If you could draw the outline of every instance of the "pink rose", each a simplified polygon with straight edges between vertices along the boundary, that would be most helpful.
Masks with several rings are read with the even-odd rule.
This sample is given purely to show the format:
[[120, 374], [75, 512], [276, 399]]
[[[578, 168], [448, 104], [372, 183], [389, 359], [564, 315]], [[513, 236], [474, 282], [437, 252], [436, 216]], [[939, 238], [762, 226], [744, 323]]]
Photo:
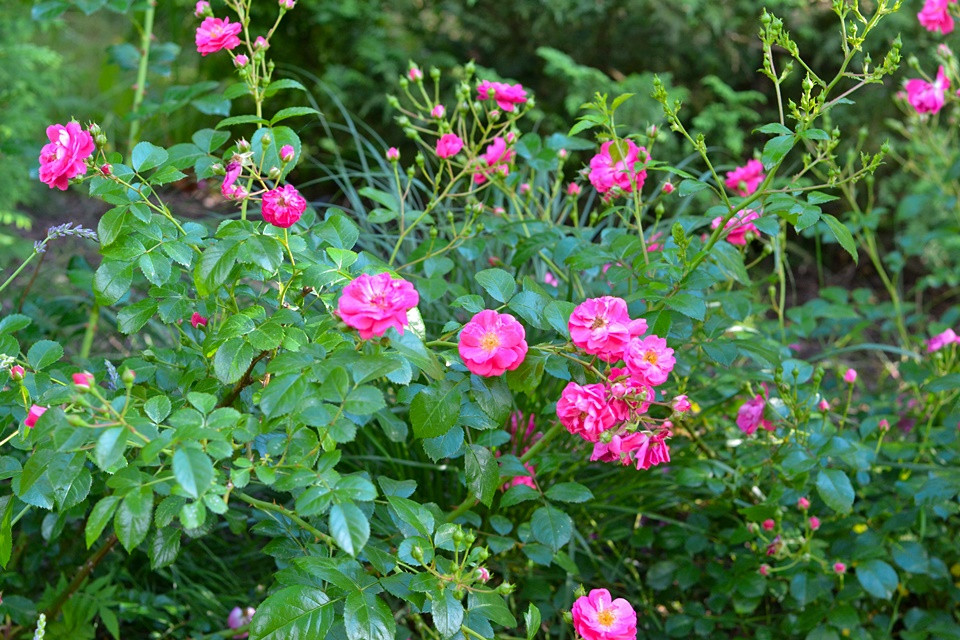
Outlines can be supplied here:
[[941, 65], [934, 83], [930, 83], [922, 79], [911, 79], [906, 82], [907, 99], [909, 103], [919, 114], [930, 113], [938, 113], [945, 103], [945, 91], [950, 87], [950, 81], [946, 74], [943, 66]]
[[762, 528], [766, 531], [770, 531], [774, 530], [776, 525], [774, 519], [767, 519], [762, 522]]
[[763, 418], [763, 413], [766, 403], [764, 397], [758, 394], [753, 399], [746, 402], [740, 407], [736, 420], [738, 426], [744, 434], [749, 435], [753, 434], [756, 430], [758, 426], [762, 425], [767, 431], [772, 431], [774, 428], [771, 422]]
[[240, 187], [235, 185], [242, 172], [242, 166], [240, 162], [230, 162], [227, 166], [225, 175], [221, 187], [222, 196], [228, 199], [238, 198], [239, 195], [246, 192]]
[[624, 353], [624, 359], [631, 376], [643, 381], [652, 386], [656, 386], [665, 382], [668, 378], [675, 365], [674, 350], [668, 347], [666, 340], [654, 335], [643, 338], [633, 338], [629, 343]]
[[491, 575], [489, 571], [484, 567], [478, 567], [476, 570], [476, 575], [477, 579], [481, 582], [486, 582], [490, 579]]
[[797, 508], [801, 510], [805, 511], [809, 509], [810, 505], [810, 501], [805, 497], [798, 498]]
[[94, 374], [85, 372], [72, 374], [72, 380], [74, 385], [77, 389], [85, 391], [90, 389], [95, 380]]
[[279, 158], [285, 163], [287, 163], [294, 159], [295, 151], [293, 146], [288, 144], [282, 146], [279, 153]]
[[484, 153], [479, 157], [487, 168], [481, 168], [479, 172], [475, 173], [473, 179], [476, 184], [481, 184], [486, 181], [490, 173], [496, 170], [500, 169], [500, 173], [505, 176], [509, 169], [508, 165], [512, 162], [514, 155], [514, 151], [508, 147], [505, 139], [499, 136], [494, 138]]
[[29, 409], [26, 417], [24, 421], [24, 425], [29, 428], [33, 428], [38, 420], [47, 410], [48, 408], [33, 404]]
[[951, 344], [960, 343], [960, 339], [953, 329], [946, 329], [945, 331], [932, 337], [932, 338], [927, 341], [927, 351], [930, 353], [937, 351]]
[[210, 12], [211, 8], [209, 3], [205, 0], [200, 1], [196, 2], [195, 9], [195, 17], [202, 17]]
[[691, 410], [691, 403], [686, 395], [679, 395], [674, 398], [672, 405], [673, 409], [678, 412], [683, 413]]
[[[752, 210], [738, 211], [733, 217], [728, 220], [724, 228], [727, 232], [726, 239], [729, 243], [740, 246], [746, 246], [747, 242], [747, 234], [752, 233], [756, 235], [760, 234], [759, 229], [751, 222], [760, 217], [760, 214]], [[711, 225], [712, 230], [718, 228], [724, 217], [718, 216], [712, 220]]]
[[739, 195], [745, 197], [754, 193], [765, 178], [764, 169], [763, 164], [758, 160], [752, 158], [747, 164], [727, 173], [725, 181], [727, 188], [735, 192]]
[[605, 589], [593, 589], [588, 595], [578, 598], [574, 603], [571, 610], [575, 631], [584, 640], [636, 640], [637, 632], [636, 624], [637, 620], [635, 611], [625, 599], [619, 598], [612, 600], [609, 591]]
[[205, 56], [225, 49], [231, 50], [240, 44], [240, 40], [237, 36], [243, 28], [241, 23], [230, 23], [228, 18], [223, 19], [207, 16], [197, 29], [195, 39], [198, 52]]
[[84, 175], [87, 170], [86, 161], [95, 151], [94, 141], [90, 133], [82, 129], [78, 122], [70, 122], [65, 125], [55, 124], [47, 127], [46, 132], [50, 142], [43, 147], [39, 159], [40, 165], [39, 174], [40, 180], [51, 188], [67, 190], [70, 179]]
[[514, 105], [525, 103], [527, 99], [526, 92], [520, 84], [510, 85], [506, 83], [483, 81], [478, 87], [478, 99], [483, 100], [494, 99], [498, 106], [505, 111], [510, 112], [514, 111]]
[[399, 150], [395, 147], [390, 147], [386, 153], [386, 158], [391, 162], [396, 162], [399, 160], [400, 154]]
[[292, 185], [287, 184], [281, 187], [270, 190], [262, 195], [262, 215], [265, 221], [280, 228], [289, 228], [299, 220], [306, 208], [306, 201]]
[[809, 525], [811, 530], [815, 531], [819, 529], [821, 524], [820, 519], [815, 516], [809, 517]]
[[570, 317], [568, 324], [572, 342], [579, 348], [591, 355], [596, 355], [602, 360], [609, 363], [615, 362], [623, 358], [624, 352], [631, 339], [646, 332], [647, 324], [644, 319], [630, 320], [626, 302], [622, 299], [611, 295], [586, 300], [575, 308]]
[[485, 310], [476, 314], [463, 328], [459, 336], [458, 351], [468, 370], [479, 376], [487, 377], [498, 376], [509, 370], [516, 370], [524, 359], [528, 349], [523, 326], [510, 314], [502, 314], [492, 310]]
[[567, 195], [574, 197], [579, 196], [582, 190], [581, 186], [576, 183], [572, 182], [568, 184], [566, 191]]
[[423, 72], [419, 68], [415, 66], [411, 66], [408, 71], [408, 77], [410, 81], [417, 82], [421, 81], [423, 78]]
[[439, 158], [450, 158], [460, 152], [463, 147], [463, 142], [460, 137], [452, 133], [441, 135], [436, 144], [436, 153]]
[[846, 572], [846, 567], [845, 563], [841, 562], [837, 562], [833, 565], [833, 569], [836, 574], [841, 575]]
[[445, 107], [441, 104], [436, 104], [431, 111], [431, 116], [438, 119], [443, 118], [445, 114]]
[[25, 375], [25, 369], [19, 365], [15, 365], [11, 367], [9, 374], [11, 379], [18, 382], [23, 380]]
[[673, 184], [671, 182], [667, 182], [663, 185], [662, 189], [663, 193], [668, 195], [674, 192], [675, 188]]
[[955, 3], [957, 0], [926, 0], [922, 9], [917, 15], [919, 21], [923, 27], [932, 32], [939, 31], [945, 35], [951, 33], [954, 28], [954, 20], [949, 11], [949, 4]]
[[393, 278], [388, 272], [375, 275], [363, 274], [345, 286], [338, 304], [338, 314], [347, 325], [358, 330], [360, 337], [366, 341], [375, 336], [383, 336], [391, 326], [402, 334], [408, 323], [407, 312], [418, 305], [419, 295], [412, 284], [400, 278]]
[[857, 371], [849, 367], [843, 374], [843, 379], [846, 383], [851, 384], [855, 383], [857, 376]]
[[615, 427], [620, 421], [618, 414], [608, 396], [608, 388], [602, 384], [590, 384], [583, 386], [571, 381], [563, 390], [556, 406], [556, 412], [560, 421], [571, 434], [580, 436], [590, 442], [597, 442], [603, 432]]
[[190, 319], [190, 323], [195, 330], [201, 326], [207, 327], [206, 326], [208, 322], [208, 318], [204, 316], [197, 312], [194, 312]]
[[615, 187], [624, 192], [631, 192], [635, 189], [642, 189], [647, 173], [643, 167], [648, 158], [645, 148], [639, 147], [630, 139], [618, 141], [618, 147], [614, 147], [614, 141], [608, 141], [602, 144], [600, 152], [591, 159], [589, 179], [599, 193], [605, 194]]
[[294, 9], [295, 5], [295, 0], [279, 0], [279, 6], [286, 10], [290, 10]]
[[238, 54], [234, 59], [234, 63], [235, 67], [239, 68], [243, 67], [248, 64], [249, 60], [248, 56], [244, 54]]

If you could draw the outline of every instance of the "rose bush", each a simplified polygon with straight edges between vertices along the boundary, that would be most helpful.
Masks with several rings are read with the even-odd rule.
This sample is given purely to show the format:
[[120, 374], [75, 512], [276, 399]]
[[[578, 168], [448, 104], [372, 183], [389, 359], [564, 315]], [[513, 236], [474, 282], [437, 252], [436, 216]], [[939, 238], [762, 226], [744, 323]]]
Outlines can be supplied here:
[[[957, 638], [958, 420], [956, 308], [927, 330], [922, 314], [910, 314], [886, 271], [858, 189], [872, 189], [889, 147], [871, 152], [828, 122], [857, 92], [894, 74], [901, 59], [899, 40], [877, 55], [873, 32], [901, 3], [879, 0], [871, 13], [854, 2], [834, 0], [843, 63], [822, 77], [805, 61], [780, 18], [761, 12], [762, 74], [772, 83], [780, 119], [757, 128], [762, 143], [752, 158], [732, 160], [689, 131], [682, 105], [656, 83], [663, 123], [619, 122], [616, 112], [629, 97], [597, 95], [566, 135], [540, 136], [529, 119], [535, 99], [519, 84], [491, 80], [469, 63], [453, 76], [412, 64], [388, 100], [416, 155], [360, 143], [362, 171], [339, 176], [358, 196], [309, 201], [310, 186], [296, 182], [311, 130], [291, 125], [324, 118], [311, 106], [272, 108], [273, 96], [306, 91], [303, 83], [276, 75], [269, 49], [294, 2], [281, 0], [263, 24], [251, 16], [251, 0], [231, 0], [224, 6], [197, 3], [196, 48], [200, 55], [230, 57], [238, 79], [223, 94], [250, 102], [250, 114], [228, 116], [170, 148], [140, 141], [122, 155], [99, 124], [52, 124], [39, 157], [40, 179], [54, 189], [75, 183], [109, 205], [95, 232], [71, 225], [54, 226], [27, 262], [42, 254], [51, 240], [99, 243], [100, 265], [79, 282], [95, 295], [77, 345], [59, 340], [52, 310], [9, 311], [0, 320], [0, 424], [4, 424], [0, 472], [9, 489], [0, 496], [3, 634], [60, 637], [436, 638], [847, 637]], [[823, 287], [802, 303], [790, 304], [791, 252], [803, 238], [854, 261], [865, 251], [891, 300], [881, 303], [872, 290]], [[192, 179], [217, 182], [232, 211], [203, 222], [179, 216], [164, 186]], [[906, 88], [917, 113], [939, 111], [949, 79]], [[658, 143], [669, 135], [688, 145], [692, 156], [682, 161], [658, 156]], [[25, 262], [0, 284], [0, 292], [17, 283]], [[177, 598], [182, 583], [196, 599]]]

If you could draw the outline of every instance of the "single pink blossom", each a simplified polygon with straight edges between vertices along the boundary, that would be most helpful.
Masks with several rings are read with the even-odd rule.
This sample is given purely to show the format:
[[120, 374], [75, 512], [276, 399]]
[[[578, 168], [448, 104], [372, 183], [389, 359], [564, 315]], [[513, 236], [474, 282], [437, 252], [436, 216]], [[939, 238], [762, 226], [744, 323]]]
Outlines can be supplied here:
[[752, 158], [747, 164], [727, 173], [725, 181], [727, 188], [735, 192], [740, 196], [745, 197], [754, 193], [765, 178], [764, 169], [763, 164], [758, 160]]
[[10, 378], [14, 381], [23, 381], [25, 374], [25, 370], [23, 366], [18, 365], [14, 365], [10, 367]]
[[488, 581], [491, 576], [490, 572], [486, 568], [481, 566], [476, 569], [476, 577], [480, 582], [484, 583]]
[[407, 74], [410, 81], [416, 82], [420, 82], [423, 78], [423, 73], [421, 69], [416, 66], [411, 66], [408, 70]]
[[294, 159], [295, 153], [295, 148], [291, 145], [287, 144], [282, 146], [279, 152], [279, 157], [282, 162], [287, 163]]
[[836, 562], [833, 566], [833, 570], [836, 574], [841, 575], [846, 572], [846, 567], [845, 563], [841, 562]]
[[279, 6], [286, 10], [291, 10], [295, 8], [295, 0], [279, 0]]
[[671, 182], [667, 182], [663, 185], [662, 189], [663, 193], [668, 194], [668, 195], [674, 192], [675, 188], [673, 184]]
[[399, 150], [395, 147], [390, 147], [386, 153], [386, 158], [391, 162], [396, 162], [400, 159], [400, 154]]
[[628, 445], [628, 456], [639, 470], [646, 470], [650, 468], [670, 461], [669, 447], [665, 441], [669, 434], [669, 428], [652, 435], [641, 432], [632, 433], [628, 438], [632, 441]]
[[65, 125], [55, 124], [47, 127], [46, 133], [50, 142], [43, 146], [39, 158], [40, 167], [39, 172], [40, 181], [52, 188], [67, 190], [70, 179], [84, 175], [87, 170], [86, 161], [95, 151], [94, 141], [90, 133], [82, 128], [78, 122], [69, 122]]
[[431, 116], [438, 119], [443, 118], [445, 114], [445, 107], [441, 104], [436, 104], [431, 111]]
[[815, 531], [819, 529], [821, 525], [820, 520], [815, 516], [811, 516], [809, 519], [809, 525], [811, 530]]
[[951, 33], [954, 28], [954, 20], [949, 11], [949, 4], [955, 3], [957, 0], [926, 0], [922, 9], [917, 15], [919, 21], [923, 27], [932, 32], [939, 31], [944, 35]]
[[238, 54], [234, 59], [234, 65], [238, 68], [243, 67], [249, 63], [249, 58], [244, 54]]
[[258, 36], [255, 40], [254, 45], [254, 49], [258, 50], [265, 49], [269, 48], [269, 43], [266, 38], [262, 36]]
[[885, 419], [881, 419], [878, 424], [878, 428], [883, 432], [885, 432], [889, 430], [890, 426], [888, 420]]
[[474, 174], [473, 179], [476, 184], [481, 184], [485, 182], [491, 172], [499, 170], [502, 175], [507, 175], [502, 169], [509, 171], [509, 165], [512, 161], [514, 157], [514, 151], [508, 147], [505, 139], [499, 136], [494, 138], [480, 158], [484, 166], [478, 172]]
[[766, 531], [771, 531], [775, 529], [776, 525], [775, 521], [772, 519], [767, 519], [762, 522], [762, 528]]
[[818, 407], [821, 411], [825, 411], [825, 412], [830, 410], [830, 403], [825, 399], [823, 399], [819, 402]]
[[233, 161], [228, 164], [224, 178], [221, 187], [221, 193], [225, 198], [230, 199], [238, 198], [238, 193], [239, 187], [235, 185], [242, 172], [242, 166], [240, 162]]
[[686, 395], [679, 395], [674, 398], [672, 405], [672, 408], [676, 411], [682, 413], [686, 412], [691, 410], [691, 403]]
[[607, 589], [593, 589], [588, 595], [582, 596], [575, 601], [571, 609], [573, 624], [577, 634], [584, 640], [636, 640], [637, 632], [637, 621], [636, 612], [626, 600], [621, 598], [613, 599]]
[[806, 497], [802, 497], [798, 499], [797, 506], [799, 510], [805, 511], [809, 509], [810, 505], [810, 501]]
[[744, 434], [751, 435], [756, 431], [757, 427], [762, 425], [764, 429], [771, 431], [774, 429], [773, 424], [762, 416], [766, 403], [764, 397], [758, 394], [753, 399], [746, 401], [740, 408], [736, 420], [738, 426]]
[[946, 75], [944, 67], [941, 65], [938, 70], [937, 76], [934, 82], [930, 83], [925, 80], [917, 78], [908, 80], [905, 85], [908, 103], [920, 114], [939, 112], [945, 102], [945, 92], [950, 86], [950, 80]]
[[206, 327], [208, 322], [208, 318], [204, 316], [197, 312], [194, 312], [190, 319], [190, 323], [195, 330], [201, 326]]
[[559, 282], [556, 277], [553, 273], [548, 271], [544, 276], [544, 283], [550, 286], [557, 287], [559, 286]]
[[463, 147], [463, 142], [461, 138], [454, 133], [448, 133], [441, 136], [436, 143], [436, 153], [439, 158], [450, 158], [460, 152]]
[[760, 576], [761, 575], [765, 577], [769, 576], [770, 568], [770, 566], [766, 564], [762, 564], [759, 569]]
[[580, 195], [582, 189], [580, 185], [574, 182], [570, 182], [566, 190], [567, 195], [575, 197]]
[[72, 380], [74, 385], [77, 389], [85, 391], [90, 389], [95, 382], [95, 378], [93, 374], [86, 372], [72, 374]]
[[556, 406], [556, 412], [560, 421], [571, 434], [580, 436], [590, 442], [597, 442], [603, 432], [615, 427], [619, 421], [618, 415], [608, 397], [608, 390], [604, 384], [589, 384], [582, 386], [574, 382], [569, 382], [563, 390]]
[[843, 373], [843, 379], [846, 383], [851, 384], [855, 383], [857, 376], [857, 370], [849, 368]]
[[241, 23], [229, 23], [229, 17], [223, 19], [207, 16], [197, 29], [195, 40], [198, 52], [203, 56], [223, 50], [232, 50], [240, 44], [240, 40], [237, 36], [241, 31], [243, 27]]
[[655, 335], [650, 335], [644, 338], [635, 337], [629, 343], [624, 353], [624, 360], [632, 376], [652, 386], [656, 386], [665, 382], [668, 378], [676, 363], [673, 349], [668, 347], [666, 340]]
[[[751, 222], [761, 216], [758, 212], [752, 210], [738, 211], [733, 217], [728, 220], [724, 228], [727, 232], [726, 239], [729, 243], [740, 246], [746, 246], [748, 241], [747, 234], [752, 233], [756, 235], [760, 234], [759, 229]], [[718, 228], [723, 219], [722, 215], [712, 219], [711, 226], [712, 230]]]
[[365, 340], [384, 335], [388, 329], [393, 326], [401, 335], [408, 324], [407, 312], [419, 304], [419, 295], [412, 284], [400, 278], [393, 278], [388, 272], [375, 275], [362, 274], [345, 286], [339, 300], [337, 313], [347, 325], [358, 330], [360, 337]]
[[521, 195], [525, 195], [531, 192], [531, 185], [528, 183], [522, 183], [519, 188], [519, 192]]
[[34, 404], [29, 409], [26, 417], [24, 421], [24, 425], [29, 428], [33, 428], [38, 420], [47, 410], [47, 408]]
[[952, 344], [960, 343], [960, 339], [953, 329], [948, 329], [934, 336], [927, 341], [927, 351], [930, 353], [937, 351]]
[[[237, 629], [250, 624], [255, 614], [255, 609], [251, 607], [244, 609], [236, 606], [230, 613], [227, 620], [228, 628], [233, 629]], [[249, 633], [245, 632], [233, 636], [234, 639], [243, 639], [248, 637]]]
[[626, 347], [632, 338], [643, 335], [647, 329], [647, 323], [644, 319], [630, 320], [626, 302], [622, 299], [611, 295], [586, 300], [574, 309], [568, 322], [572, 342], [579, 348], [591, 355], [596, 355], [602, 360], [609, 363], [615, 362], [623, 358]]
[[528, 350], [524, 328], [512, 315], [491, 310], [483, 310], [475, 315], [463, 328], [460, 334], [458, 345], [458, 351], [466, 367], [474, 374], [484, 377], [500, 376], [507, 371], [516, 370], [523, 361]]
[[196, 2], [195, 9], [195, 17], [202, 17], [209, 14], [211, 10], [209, 2], [205, 0], [201, 0]]
[[645, 148], [637, 146], [632, 140], [626, 139], [618, 142], [608, 141], [602, 144], [600, 152], [591, 159], [590, 166], [589, 179], [599, 193], [606, 194], [616, 187], [625, 192], [632, 192], [634, 188], [638, 190], [642, 188], [646, 177], [644, 166], [647, 160], [647, 153]]
[[530, 463], [524, 463], [524, 467], [527, 471], [529, 475], [522, 475], [513, 477], [502, 486], [502, 490], [506, 491], [508, 489], [514, 486], [521, 485], [527, 486], [536, 490], [537, 488], [534, 478], [536, 470], [535, 466]]
[[568, 157], [569, 153], [567, 149], [563, 148], [562, 148], [557, 151], [558, 158], [562, 160], [564, 160]]
[[306, 201], [293, 185], [286, 184], [281, 187], [275, 188], [264, 193], [262, 197], [262, 215], [265, 221], [280, 228], [289, 228], [299, 220], [306, 208]]
[[491, 99], [495, 100], [498, 106], [505, 111], [510, 112], [514, 110], [516, 104], [521, 104], [525, 103], [527, 99], [526, 92], [520, 84], [511, 85], [506, 83], [483, 81], [478, 87], [478, 99], [483, 100]]

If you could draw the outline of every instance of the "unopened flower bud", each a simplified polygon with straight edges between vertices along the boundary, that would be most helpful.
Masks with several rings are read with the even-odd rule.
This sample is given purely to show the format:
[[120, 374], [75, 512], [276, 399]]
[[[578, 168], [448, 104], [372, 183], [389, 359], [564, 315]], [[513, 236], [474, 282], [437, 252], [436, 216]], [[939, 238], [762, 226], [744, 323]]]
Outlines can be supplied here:
[[251, 148], [250, 142], [243, 138], [242, 138], [236, 142], [238, 150], [242, 153], [249, 151]]
[[508, 582], [503, 582], [497, 587], [496, 591], [501, 595], [508, 595], [512, 593], [515, 589], [515, 585]]
[[212, 13], [210, 5], [206, 0], [202, 0], [197, 2], [195, 6], [195, 16], [199, 18], [201, 17], [212, 16]]
[[262, 36], [258, 36], [254, 43], [254, 49], [259, 50], [265, 50], [269, 48], [269, 44], [267, 40]]
[[109, 163], [105, 163], [99, 168], [100, 172], [103, 176], [108, 176], [112, 175], [112, 167]]
[[269, 147], [272, 142], [272, 138], [269, 133], [265, 133], [261, 138], [261, 147], [265, 148]]
[[435, 239], [438, 235], [438, 232], [436, 228], [437, 227], [431, 226], [429, 231], [429, 235], [431, 239]]
[[67, 423], [75, 427], [83, 427], [88, 426], [88, 424], [81, 415], [74, 414], [67, 414], [66, 419]]
[[279, 154], [280, 159], [284, 162], [289, 162], [293, 159], [295, 155], [295, 151], [292, 145], [287, 144], [281, 147]]
[[15, 365], [10, 368], [10, 378], [14, 381], [21, 381], [24, 379], [25, 369], [19, 365]]
[[272, 166], [269, 171], [268, 174], [269, 179], [276, 181], [280, 179], [282, 175], [281, 169], [275, 166]]
[[399, 150], [395, 147], [390, 147], [386, 153], [386, 157], [390, 162], [395, 163], [399, 160], [400, 156]]
[[419, 68], [413, 65], [408, 69], [407, 76], [410, 81], [417, 82], [421, 82], [423, 78], [423, 72]]
[[240, 68], [244, 67], [248, 64], [249, 60], [248, 56], [243, 54], [239, 54], [233, 59], [235, 67]]
[[292, 10], [295, 6], [295, 0], [279, 0], [279, 6], [284, 10]]
[[396, 96], [392, 95], [388, 95], [386, 98], [389, 106], [392, 108], [397, 109], [400, 107], [399, 101]]
[[129, 387], [133, 385], [136, 375], [134, 370], [128, 368], [123, 371], [121, 378], [125, 385]]

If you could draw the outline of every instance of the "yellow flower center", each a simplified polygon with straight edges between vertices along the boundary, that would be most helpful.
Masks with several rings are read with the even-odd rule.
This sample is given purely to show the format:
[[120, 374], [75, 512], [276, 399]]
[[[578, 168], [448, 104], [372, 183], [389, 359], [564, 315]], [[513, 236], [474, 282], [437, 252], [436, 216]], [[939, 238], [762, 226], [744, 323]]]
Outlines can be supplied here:
[[480, 341], [480, 345], [482, 349], [488, 352], [494, 351], [501, 343], [499, 336], [493, 332], [489, 332], [484, 334]]
[[609, 627], [613, 625], [616, 621], [616, 617], [612, 610], [603, 610], [598, 613], [598, 619], [599, 624], [605, 627]]
[[605, 318], [599, 316], [594, 319], [590, 329], [596, 329], [604, 327], [606, 324]]
[[643, 360], [653, 365], [657, 365], [658, 361], [658, 357], [657, 352], [653, 351], [647, 351], [644, 355]]

